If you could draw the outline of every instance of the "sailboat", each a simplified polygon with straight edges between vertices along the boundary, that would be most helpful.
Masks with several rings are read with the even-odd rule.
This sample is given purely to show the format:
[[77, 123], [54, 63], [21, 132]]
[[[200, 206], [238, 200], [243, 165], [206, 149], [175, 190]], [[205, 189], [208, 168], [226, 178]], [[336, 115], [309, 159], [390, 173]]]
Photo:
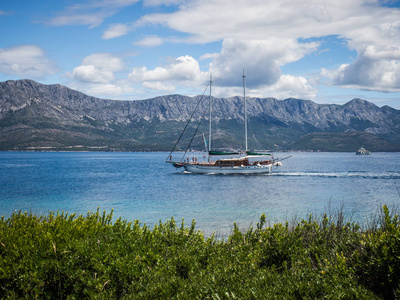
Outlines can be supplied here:
[[215, 151], [211, 149], [212, 135], [212, 96], [211, 92], [212, 88], [212, 74], [210, 78], [209, 117], [209, 139], [206, 145], [208, 151], [208, 155], [203, 161], [199, 161], [196, 157], [189, 158], [184, 156], [182, 161], [174, 161], [172, 158], [171, 152], [166, 162], [169, 163], [178, 168], [183, 167], [185, 171], [192, 173], [207, 174], [254, 174], [271, 173], [272, 167], [276, 162], [272, 154], [265, 152], [252, 152], [248, 151], [247, 133], [246, 91], [246, 77], [243, 70], [243, 87], [244, 109], [244, 121], [245, 141], [244, 139], [245, 149], [241, 152], [227, 152]]

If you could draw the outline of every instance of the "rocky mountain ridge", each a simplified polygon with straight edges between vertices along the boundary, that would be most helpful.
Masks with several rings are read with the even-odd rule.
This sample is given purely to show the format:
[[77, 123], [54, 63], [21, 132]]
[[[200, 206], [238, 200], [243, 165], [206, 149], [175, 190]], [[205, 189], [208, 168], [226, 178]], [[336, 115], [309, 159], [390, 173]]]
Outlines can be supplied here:
[[[122, 150], [169, 150], [200, 100], [198, 111], [194, 116], [194, 120], [200, 120], [204, 111], [208, 110], [208, 96], [189, 97], [180, 95], [162, 96], [147, 100], [127, 101], [98, 99], [57, 84], [53, 85], [44, 85], [31, 80], [19, 80], [0, 83], [0, 150], [52, 149], [59, 150], [82, 148], [87, 149]], [[381, 108], [365, 100], [354, 99], [343, 105], [318, 104], [308, 100], [293, 99], [279, 100], [272, 98], [248, 98], [247, 105], [249, 121], [249, 145], [253, 144], [253, 148], [288, 149], [298, 140], [309, 133], [318, 132], [334, 133], [361, 132], [372, 134], [388, 143], [382, 151], [400, 151], [400, 111], [386, 106]], [[243, 98], [239, 97], [213, 98], [213, 123], [215, 127], [215, 146], [219, 148], [236, 148], [241, 146], [243, 121]], [[200, 128], [205, 133], [207, 122], [203, 122]], [[193, 145], [201, 149], [201, 140]]]

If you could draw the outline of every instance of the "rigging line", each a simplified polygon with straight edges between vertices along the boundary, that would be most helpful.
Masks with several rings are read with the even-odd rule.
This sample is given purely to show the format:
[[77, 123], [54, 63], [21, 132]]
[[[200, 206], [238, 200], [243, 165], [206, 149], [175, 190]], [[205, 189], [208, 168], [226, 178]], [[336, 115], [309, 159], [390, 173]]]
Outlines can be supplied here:
[[170, 157], [172, 153], [175, 149], [177, 145], [182, 137], [195, 113], [200, 103], [203, 99], [205, 93], [209, 85], [209, 83], [208, 83], [203, 93], [194, 110], [187, 122], [185, 127], [174, 146], [168, 155], [166, 160], [168, 160]]
[[191, 145], [196, 134], [199, 128], [201, 123], [204, 118], [206, 111], [205, 109], [202, 115], [195, 131], [185, 152], [182, 158], [182, 162], [183, 161], [186, 154]]

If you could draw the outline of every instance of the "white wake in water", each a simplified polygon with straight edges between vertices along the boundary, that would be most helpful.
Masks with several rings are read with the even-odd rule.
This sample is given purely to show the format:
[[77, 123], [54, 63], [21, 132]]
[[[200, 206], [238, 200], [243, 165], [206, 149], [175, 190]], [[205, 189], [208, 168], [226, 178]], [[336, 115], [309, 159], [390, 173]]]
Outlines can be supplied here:
[[361, 178], [382, 179], [400, 179], [400, 172], [386, 172], [382, 173], [362, 172], [306, 172], [289, 172], [285, 173], [283, 172], [281, 173], [272, 173], [271, 175], [278, 176], [282, 176], [305, 177], [315, 177], [338, 178]]

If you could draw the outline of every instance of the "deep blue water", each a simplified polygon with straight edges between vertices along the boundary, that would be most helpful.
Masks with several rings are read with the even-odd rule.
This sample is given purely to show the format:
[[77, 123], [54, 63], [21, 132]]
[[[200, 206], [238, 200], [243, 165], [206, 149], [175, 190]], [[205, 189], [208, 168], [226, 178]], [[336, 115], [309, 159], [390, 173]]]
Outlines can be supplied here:
[[289, 220], [294, 217], [303, 218], [311, 214], [318, 214], [343, 207], [345, 212], [355, 220], [361, 222], [370, 215], [375, 213], [382, 204], [400, 204], [400, 153], [374, 153], [369, 156], [357, 156], [353, 153], [276, 153], [275, 157], [284, 157], [292, 154], [292, 158], [283, 161], [283, 166], [273, 169], [274, 174], [253, 176], [239, 175], [199, 175], [183, 173], [164, 162], [168, 153], [61, 153], [39, 152], [0, 152], [0, 214], [9, 217], [13, 211], [19, 210], [42, 214], [57, 210], [72, 213], [85, 214], [90, 211], [114, 209], [114, 220], [120, 216], [130, 221], [138, 219], [142, 223], [152, 226], [160, 220], [164, 222], [172, 217], [179, 223], [183, 217], [188, 226], [194, 217], [197, 223], [197, 228], [203, 230], [207, 235], [216, 231], [220, 236], [230, 232], [234, 222], [244, 229], [257, 223], [261, 214], [266, 214], [269, 224]]

